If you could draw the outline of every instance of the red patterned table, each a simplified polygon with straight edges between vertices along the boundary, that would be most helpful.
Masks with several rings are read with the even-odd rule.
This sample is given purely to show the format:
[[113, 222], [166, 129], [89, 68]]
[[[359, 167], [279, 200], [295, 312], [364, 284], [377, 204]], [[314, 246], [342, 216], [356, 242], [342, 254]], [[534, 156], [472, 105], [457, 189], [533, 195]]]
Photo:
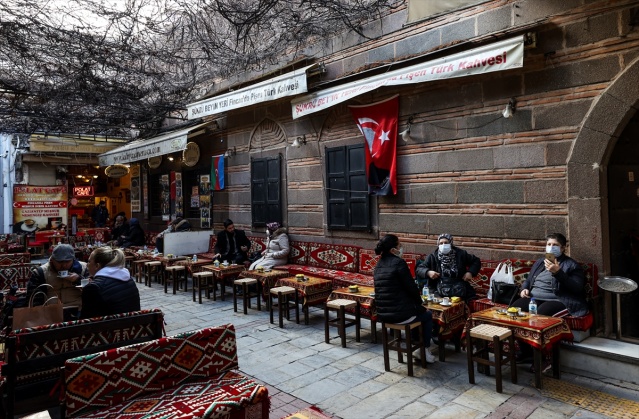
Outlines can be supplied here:
[[285, 278], [290, 276], [287, 271], [282, 271], [274, 270], [259, 272], [256, 270], [247, 270], [240, 273], [240, 278], [252, 278], [257, 280], [260, 284], [262, 292], [263, 300], [268, 304], [269, 299], [268, 298], [269, 290], [275, 286], [276, 282], [280, 279]]
[[304, 321], [307, 326], [309, 323], [308, 312], [309, 306], [318, 305], [326, 302], [332, 290], [332, 281], [320, 278], [310, 276], [306, 276], [307, 281], [298, 281], [295, 277], [283, 278], [279, 279], [276, 283], [276, 286], [289, 286], [295, 288], [303, 298], [302, 308], [304, 313]]
[[552, 350], [552, 358], [553, 377], [559, 379], [560, 375], [560, 341], [565, 340], [572, 341], [573, 335], [564, 319], [539, 315], [514, 318], [508, 315], [500, 314], [495, 307], [471, 314], [466, 325], [467, 329], [480, 324], [491, 324], [511, 329], [516, 339], [531, 345], [534, 351], [535, 384], [536, 388], [542, 388], [542, 353]]
[[[371, 339], [372, 343], [377, 343], [376, 336], [376, 321], [377, 319], [375, 309], [374, 287], [359, 285], [357, 292], [350, 292], [348, 287], [338, 288], [333, 290], [328, 297], [328, 301], [339, 299], [344, 299], [358, 302], [355, 310], [359, 311], [360, 317], [368, 318], [371, 322]], [[347, 312], [352, 312], [348, 308]]]
[[469, 314], [469, 310], [467, 306], [464, 302], [453, 303], [449, 306], [444, 306], [429, 301], [425, 306], [432, 312], [433, 321], [437, 322], [440, 328], [438, 336], [439, 360], [445, 363], [445, 342], [452, 339], [455, 345], [456, 352], [460, 352], [461, 348], [461, 336]]
[[245, 269], [244, 265], [230, 265], [226, 267], [222, 265], [216, 266], [213, 264], [210, 265], [205, 265], [200, 268], [203, 270], [207, 270], [212, 272], [214, 276], [214, 280], [215, 288], [217, 288], [217, 284], [219, 283], [221, 287], [221, 299], [225, 301], [225, 284], [228, 280], [233, 287], [232, 283]]

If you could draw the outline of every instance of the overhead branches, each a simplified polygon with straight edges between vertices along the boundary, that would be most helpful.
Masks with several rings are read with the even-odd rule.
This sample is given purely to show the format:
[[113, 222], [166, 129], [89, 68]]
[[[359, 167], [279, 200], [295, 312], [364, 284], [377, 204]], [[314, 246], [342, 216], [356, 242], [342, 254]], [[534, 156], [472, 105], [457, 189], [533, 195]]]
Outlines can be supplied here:
[[193, 87], [208, 80], [223, 78], [249, 70], [259, 70], [280, 61], [283, 56], [294, 56], [311, 42], [323, 42], [331, 35], [345, 31], [354, 31], [362, 35], [361, 25], [403, 4], [402, 0], [74, 0], [4, 0], [0, 5], [0, 132], [56, 131], [94, 134], [127, 135], [132, 127], [143, 135], [158, 129], [163, 119], [173, 111], [181, 109], [194, 98]]

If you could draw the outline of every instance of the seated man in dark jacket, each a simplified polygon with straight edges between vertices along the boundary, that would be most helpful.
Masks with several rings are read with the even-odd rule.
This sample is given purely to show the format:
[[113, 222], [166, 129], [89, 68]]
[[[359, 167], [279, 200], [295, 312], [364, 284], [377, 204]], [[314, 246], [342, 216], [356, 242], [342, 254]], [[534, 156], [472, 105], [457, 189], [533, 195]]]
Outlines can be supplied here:
[[232, 220], [228, 219], [223, 222], [225, 228], [217, 234], [217, 241], [214, 250], [216, 260], [225, 261], [232, 263], [242, 264], [246, 262], [248, 263], [248, 253], [247, 253], [251, 246], [250, 240], [246, 236], [245, 231], [235, 229], [234, 225]]
[[159, 253], [163, 253], [164, 236], [169, 233], [175, 232], [179, 232], [190, 231], [191, 226], [188, 220], [178, 217], [170, 223], [168, 227], [163, 231], [156, 236], [155, 246]]
[[131, 218], [129, 221], [129, 227], [130, 225], [129, 233], [123, 237], [120, 246], [125, 248], [133, 246], [144, 246], [146, 243], [146, 238], [143, 230], [141, 227], [137, 218]]

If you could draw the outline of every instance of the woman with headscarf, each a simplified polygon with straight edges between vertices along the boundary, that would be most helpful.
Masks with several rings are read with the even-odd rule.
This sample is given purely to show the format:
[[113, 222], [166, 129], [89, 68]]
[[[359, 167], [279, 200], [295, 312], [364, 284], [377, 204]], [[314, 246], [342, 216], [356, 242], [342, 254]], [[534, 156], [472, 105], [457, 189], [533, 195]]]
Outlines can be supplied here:
[[417, 263], [416, 272], [417, 280], [429, 287], [430, 291], [444, 297], [458, 296], [467, 301], [477, 298], [476, 293], [469, 281], [478, 274], [481, 267], [481, 262], [479, 258], [453, 245], [453, 236], [445, 232], [438, 237], [438, 248], [427, 257], [426, 261]]
[[287, 263], [290, 250], [289, 239], [285, 228], [281, 226], [278, 222], [272, 222], [267, 224], [267, 242], [266, 249], [262, 252], [262, 256], [250, 265], [249, 270], [253, 270], [260, 266], [268, 270], [275, 266], [283, 265]]
[[133, 246], [143, 246], [146, 244], [146, 240], [144, 232], [140, 225], [138, 218], [131, 218], [129, 221], [129, 231], [127, 235], [122, 237], [122, 242], [121, 247], [127, 248]]

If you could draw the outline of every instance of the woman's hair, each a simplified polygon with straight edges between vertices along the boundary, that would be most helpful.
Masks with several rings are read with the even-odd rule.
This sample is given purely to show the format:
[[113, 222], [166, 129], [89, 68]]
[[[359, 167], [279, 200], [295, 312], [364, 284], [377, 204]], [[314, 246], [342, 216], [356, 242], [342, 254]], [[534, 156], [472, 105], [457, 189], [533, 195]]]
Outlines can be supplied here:
[[379, 255], [388, 253], [399, 244], [399, 240], [397, 236], [391, 234], [387, 234], [381, 239], [380, 239], [375, 248], [376, 255]]
[[546, 240], [550, 239], [554, 239], [559, 242], [562, 246], [566, 246], [567, 242], [567, 240], [565, 236], [563, 234], [559, 233], [552, 233], [546, 236]]
[[91, 255], [93, 258], [94, 263], [98, 264], [102, 267], [119, 267], [121, 268], [125, 266], [125, 256], [124, 252], [120, 249], [113, 249], [109, 247], [105, 246], [103, 247], [99, 247], [94, 250]]

